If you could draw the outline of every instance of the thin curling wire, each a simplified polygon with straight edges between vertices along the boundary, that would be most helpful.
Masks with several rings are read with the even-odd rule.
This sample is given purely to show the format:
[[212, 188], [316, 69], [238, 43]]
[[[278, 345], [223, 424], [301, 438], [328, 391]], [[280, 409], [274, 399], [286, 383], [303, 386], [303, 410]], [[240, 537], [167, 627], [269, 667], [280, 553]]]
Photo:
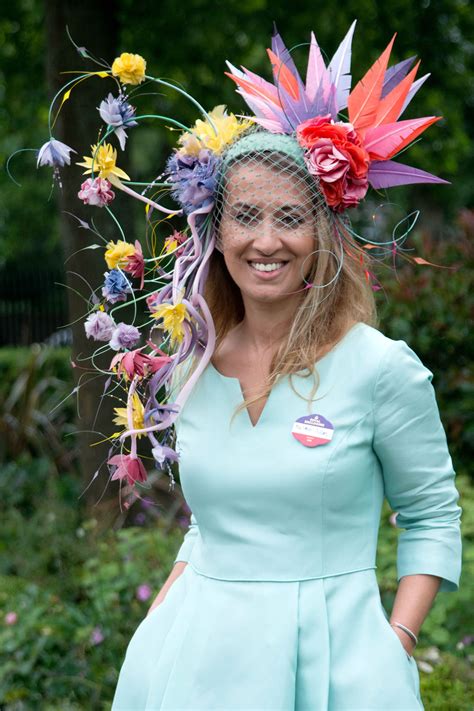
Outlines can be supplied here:
[[177, 92], [184, 96], [192, 103], [193, 103], [204, 116], [211, 126], [216, 136], [219, 134], [216, 127], [210, 116], [198, 101], [188, 94], [185, 90], [174, 84], [161, 79], [155, 78], [148, 75], [144, 75], [146, 79], [152, 80], [161, 85], [166, 86], [173, 89]]

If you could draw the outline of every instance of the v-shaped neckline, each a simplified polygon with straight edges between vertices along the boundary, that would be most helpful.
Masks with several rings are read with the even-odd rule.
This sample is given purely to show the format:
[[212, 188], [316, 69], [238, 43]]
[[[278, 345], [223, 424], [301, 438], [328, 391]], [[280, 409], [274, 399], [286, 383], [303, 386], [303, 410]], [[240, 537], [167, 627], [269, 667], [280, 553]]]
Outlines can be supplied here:
[[[260, 424], [268, 407], [270, 400], [275, 389], [281, 381], [279, 380], [272, 388], [266, 400], [263, 408], [255, 424], [252, 422], [248, 408], [249, 407], [245, 407], [246, 417], [251, 429], [255, 430]], [[212, 371], [221, 379], [230, 381], [236, 384], [239, 390], [241, 401], [240, 405], [245, 399], [245, 397], [241, 383], [239, 378], [232, 376], [227, 376], [223, 374], [209, 361], [209, 365]]]
[[[247, 407], [244, 408], [245, 410], [247, 421], [252, 430], [256, 430], [261, 424], [269, 405], [275, 389], [285, 378], [289, 378], [287, 373], [285, 376], [277, 381], [270, 391], [257, 422], [253, 424]], [[326, 361], [342, 344], [355, 329], [365, 322], [355, 322], [333, 348], [320, 358], [316, 363], [317, 366]], [[242, 386], [239, 378], [232, 376], [228, 376], [223, 374], [209, 361], [210, 368], [220, 379], [232, 382], [238, 386], [242, 403], [245, 399]], [[299, 375], [307, 370], [303, 369], [292, 374]]]

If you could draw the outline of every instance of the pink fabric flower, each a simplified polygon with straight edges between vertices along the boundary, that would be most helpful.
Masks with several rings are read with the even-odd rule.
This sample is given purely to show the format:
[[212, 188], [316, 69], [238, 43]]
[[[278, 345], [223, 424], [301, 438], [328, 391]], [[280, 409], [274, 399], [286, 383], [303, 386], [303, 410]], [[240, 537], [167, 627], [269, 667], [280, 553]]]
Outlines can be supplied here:
[[317, 140], [307, 155], [306, 162], [310, 173], [319, 177], [326, 182], [334, 182], [343, 178], [349, 169], [349, 159], [341, 151], [340, 152], [329, 138], [322, 138]]
[[137, 482], [145, 482], [147, 479], [147, 472], [142, 462], [139, 458], [129, 454], [126, 455], [118, 454], [109, 459], [107, 463], [117, 467], [110, 480], [122, 480], [126, 478], [129, 484], [132, 486]]
[[110, 203], [115, 198], [115, 194], [111, 189], [111, 184], [107, 179], [101, 178], [89, 178], [81, 184], [81, 189], [78, 193], [78, 197], [86, 204], [102, 207]]
[[343, 197], [340, 209], [341, 211], [348, 207], [354, 207], [358, 205], [360, 201], [364, 198], [367, 192], [369, 185], [367, 177], [361, 178], [353, 178], [348, 173], [346, 184], [343, 193]]
[[155, 291], [147, 296], [145, 300], [148, 308], [151, 311], [155, 311], [160, 302], [159, 301], [160, 292], [159, 291]]
[[144, 285], [144, 261], [143, 254], [140, 242], [137, 239], [135, 242], [135, 253], [127, 257], [127, 262], [123, 269], [125, 271], [129, 273], [133, 276], [141, 279], [139, 289], [142, 290]]
[[17, 623], [18, 617], [17, 613], [13, 611], [9, 611], [11, 612], [6, 613], [4, 620], [6, 625], [12, 625]]
[[159, 356], [150, 356], [141, 352], [144, 347], [124, 353], [119, 353], [114, 356], [110, 364], [111, 371], [116, 365], [118, 374], [125, 374], [131, 380], [136, 374], [140, 377], [145, 377], [155, 372], [173, 359], [164, 353]]

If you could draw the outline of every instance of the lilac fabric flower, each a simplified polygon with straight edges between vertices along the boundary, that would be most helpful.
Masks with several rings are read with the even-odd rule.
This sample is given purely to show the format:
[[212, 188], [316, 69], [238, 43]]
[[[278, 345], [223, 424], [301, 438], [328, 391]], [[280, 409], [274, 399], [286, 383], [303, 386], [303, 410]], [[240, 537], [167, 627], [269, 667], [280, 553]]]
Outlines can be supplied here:
[[77, 153], [75, 150], [58, 140], [52, 138], [42, 146], [38, 152], [37, 167], [48, 165], [54, 167], [63, 167], [65, 164], [70, 165], [70, 152]]
[[102, 294], [106, 299], [112, 303], [115, 303], [119, 301], [126, 301], [128, 293], [132, 293], [131, 287], [125, 275], [118, 269], [113, 269], [109, 272], [105, 272], [104, 275], [106, 277], [104, 285], [102, 289]]
[[81, 184], [81, 189], [78, 193], [78, 197], [86, 204], [102, 207], [110, 203], [115, 197], [115, 193], [111, 189], [111, 184], [107, 179], [97, 178], [93, 179], [89, 178]]
[[89, 315], [84, 324], [85, 331], [88, 338], [92, 338], [97, 341], [109, 341], [116, 327], [115, 320], [104, 311], [96, 311]]
[[136, 590], [136, 598], [140, 601], [144, 601], [148, 600], [152, 593], [150, 586], [146, 584], [141, 584], [143, 585], [138, 586]]
[[132, 127], [139, 124], [134, 119], [136, 109], [130, 105], [123, 94], [116, 98], [110, 92], [108, 97], [102, 101], [98, 108], [100, 115], [104, 122], [111, 126], [116, 127], [114, 131], [120, 143], [121, 149], [124, 150], [127, 137], [124, 127]]
[[166, 460], [175, 461], [179, 461], [179, 456], [176, 451], [169, 447], [161, 445], [156, 445], [152, 450], [152, 454], [160, 469]]
[[140, 338], [140, 331], [135, 326], [126, 324], [122, 322], [117, 325], [117, 326], [113, 332], [109, 344], [112, 349], [117, 351], [122, 348], [130, 350], [136, 346]]
[[186, 215], [195, 210], [213, 203], [213, 198], [216, 187], [216, 176], [219, 159], [209, 149], [202, 149], [197, 156], [176, 152], [168, 159], [166, 172], [169, 176], [169, 181], [172, 186], [172, 196], [182, 207]]

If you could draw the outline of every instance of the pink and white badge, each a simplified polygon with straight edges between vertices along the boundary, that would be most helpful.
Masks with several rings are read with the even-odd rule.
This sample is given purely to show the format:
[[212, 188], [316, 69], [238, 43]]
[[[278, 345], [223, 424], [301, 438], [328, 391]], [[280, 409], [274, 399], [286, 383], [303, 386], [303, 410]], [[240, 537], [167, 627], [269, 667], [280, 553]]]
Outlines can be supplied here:
[[308, 447], [314, 447], [328, 444], [332, 439], [334, 431], [334, 425], [320, 414], [312, 414], [297, 419], [294, 423], [292, 429], [292, 434], [299, 442]]

